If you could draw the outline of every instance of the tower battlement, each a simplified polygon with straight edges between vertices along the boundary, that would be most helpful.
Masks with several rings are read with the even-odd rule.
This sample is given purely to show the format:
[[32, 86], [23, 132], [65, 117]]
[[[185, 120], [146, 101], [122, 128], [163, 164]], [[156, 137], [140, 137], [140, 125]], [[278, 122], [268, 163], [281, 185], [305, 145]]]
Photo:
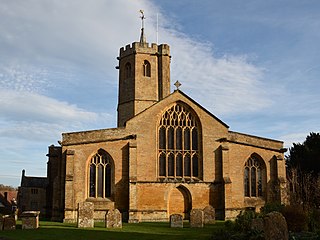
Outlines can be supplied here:
[[120, 50], [119, 58], [122, 58], [132, 54], [139, 53], [153, 54], [166, 55], [170, 55], [170, 48], [168, 44], [164, 44], [158, 45], [155, 43], [151, 43], [151, 45], [148, 43], [133, 42], [132, 44], [129, 44], [124, 47], [121, 47]]

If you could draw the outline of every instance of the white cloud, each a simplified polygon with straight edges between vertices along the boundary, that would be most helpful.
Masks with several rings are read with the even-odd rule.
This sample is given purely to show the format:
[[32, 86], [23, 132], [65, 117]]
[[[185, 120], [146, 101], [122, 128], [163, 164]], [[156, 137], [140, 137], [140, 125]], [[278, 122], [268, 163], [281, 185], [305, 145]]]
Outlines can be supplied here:
[[168, 37], [173, 42], [172, 51], [173, 58], [172, 65], [173, 70], [172, 79], [174, 81], [178, 80], [183, 84], [180, 89], [192, 92], [192, 97], [196, 98], [200, 103], [216, 114], [236, 114], [240, 112], [252, 112], [269, 106], [271, 103], [263, 89], [263, 84], [260, 82], [263, 70], [250, 63], [248, 57], [244, 56], [236, 56], [228, 55], [221, 57], [215, 57], [214, 50], [211, 45], [196, 41], [196, 40], [182, 37], [178, 38], [174, 35]]
[[2, 122], [0, 129], [0, 138], [10, 138], [25, 139], [29, 141], [41, 141], [43, 142], [57, 140], [60, 138], [62, 132], [86, 130], [95, 126], [110, 125], [109, 121], [113, 120], [113, 115], [106, 113], [97, 113], [84, 110], [74, 105], [54, 99], [35, 93], [10, 91], [6, 91], [0, 91], [0, 111], [2, 114], [0, 118], [0, 122]]
[[15, 91], [5, 90], [7, 91], [0, 91], [0, 111], [3, 113], [2, 118], [10, 121], [39, 122], [55, 123], [57, 124], [70, 121], [77, 122], [85, 121], [86, 122], [91, 121], [95, 121], [97, 118], [97, 114], [92, 112], [86, 111], [77, 107], [76, 105], [71, 105], [66, 102], [62, 102], [58, 100], [54, 99], [35, 93]]
[[289, 149], [289, 148], [293, 146], [293, 143], [303, 143], [308, 135], [309, 135], [309, 132], [297, 132], [293, 133], [281, 136], [281, 138], [285, 143], [285, 147]]

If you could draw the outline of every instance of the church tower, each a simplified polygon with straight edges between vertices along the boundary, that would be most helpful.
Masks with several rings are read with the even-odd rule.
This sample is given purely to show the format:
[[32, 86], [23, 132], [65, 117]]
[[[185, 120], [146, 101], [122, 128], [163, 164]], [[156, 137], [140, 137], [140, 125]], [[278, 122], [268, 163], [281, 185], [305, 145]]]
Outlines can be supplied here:
[[142, 11], [142, 24], [140, 42], [135, 42], [120, 49], [120, 53], [118, 58], [119, 62], [118, 68], [119, 70], [119, 84], [118, 107], [118, 127], [124, 126], [126, 121], [133, 117], [170, 94], [170, 50], [169, 45], [165, 44], [158, 45], [153, 42], [150, 47], [146, 41], [143, 24], [144, 16]]

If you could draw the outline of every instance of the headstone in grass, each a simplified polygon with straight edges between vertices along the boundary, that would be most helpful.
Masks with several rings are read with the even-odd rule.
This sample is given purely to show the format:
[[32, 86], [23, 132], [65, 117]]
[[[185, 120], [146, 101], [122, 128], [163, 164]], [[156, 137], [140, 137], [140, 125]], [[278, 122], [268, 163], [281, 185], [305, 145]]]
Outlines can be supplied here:
[[206, 206], [203, 210], [204, 216], [204, 224], [214, 224], [215, 222], [215, 209], [210, 205]]
[[192, 209], [190, 213], [190, 227], [195, 228], [202, 228], [204, 224], [204, 213], [202, 209]]
[[173, 228], [183, 228], [183, 216], [180, 214], [173, 214], [171, 215], [170, 216], [170, 227]]
[[282, 214], [278, 212], [271, 212], [266, 215], [263, 219], [264, 223], [264, 234], [265, 240], [289, 240], [288, 231], [286, 220]]
[[1, 214], [0, 216], [0, 231], [3, 230], [4, 220], [3, 216]]
[[40, 212], [38, 211], [24, 211], [20, 216], [22, 223], [22, 229], [35, 229], [39, 228], [39, 216]]
[[120, 211], [117, 209], [112, 209], [108, 211], [105, 218], [105, 227], [108, 228], [122, 228], [122, 217]]
[[94, 204], [90, 202], [83, 202], [78, 204], [78, 214], [77, 227], [80, 228], [93, 228], [94, 226]]
[[16, 228], [16, 221], [14, 216], [12, 216], [6, 215], [5, 217], [4, 215], [3, 230], [15, 230]]

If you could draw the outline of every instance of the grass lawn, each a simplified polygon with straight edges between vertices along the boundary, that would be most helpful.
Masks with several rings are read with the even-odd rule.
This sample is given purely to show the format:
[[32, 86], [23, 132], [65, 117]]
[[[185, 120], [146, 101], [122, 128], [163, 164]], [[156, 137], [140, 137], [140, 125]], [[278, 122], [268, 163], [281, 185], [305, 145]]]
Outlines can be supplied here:
[[103, 240], [107, 239], [110, 240], [122, 239], [139, 240], [161, 240], [189, 240], [210, 239], [214, 232], [224, 227], [224, 222], [217, 221], [217, 223], [213, 225], [207, 225], [203, 228], [190, 228], [188, 222], [184, 223], [184, 228], [170, 228], [168, 223], [142, 223], [132, 224], [124, 223], [122, 229], [108, 229], [104, 228], [104, 223], [96, 223], [95, 228], [83, 229], [76, 228], [76, 224], [68, 224], [62, 223], [41, 221], [39, 229], [33, 230], [22, 230], [20, 221], [17, 224], [17, 229], [9, 231], [0, 231], [0, 240], [57, 240], [63, 239], [72, 240]]

